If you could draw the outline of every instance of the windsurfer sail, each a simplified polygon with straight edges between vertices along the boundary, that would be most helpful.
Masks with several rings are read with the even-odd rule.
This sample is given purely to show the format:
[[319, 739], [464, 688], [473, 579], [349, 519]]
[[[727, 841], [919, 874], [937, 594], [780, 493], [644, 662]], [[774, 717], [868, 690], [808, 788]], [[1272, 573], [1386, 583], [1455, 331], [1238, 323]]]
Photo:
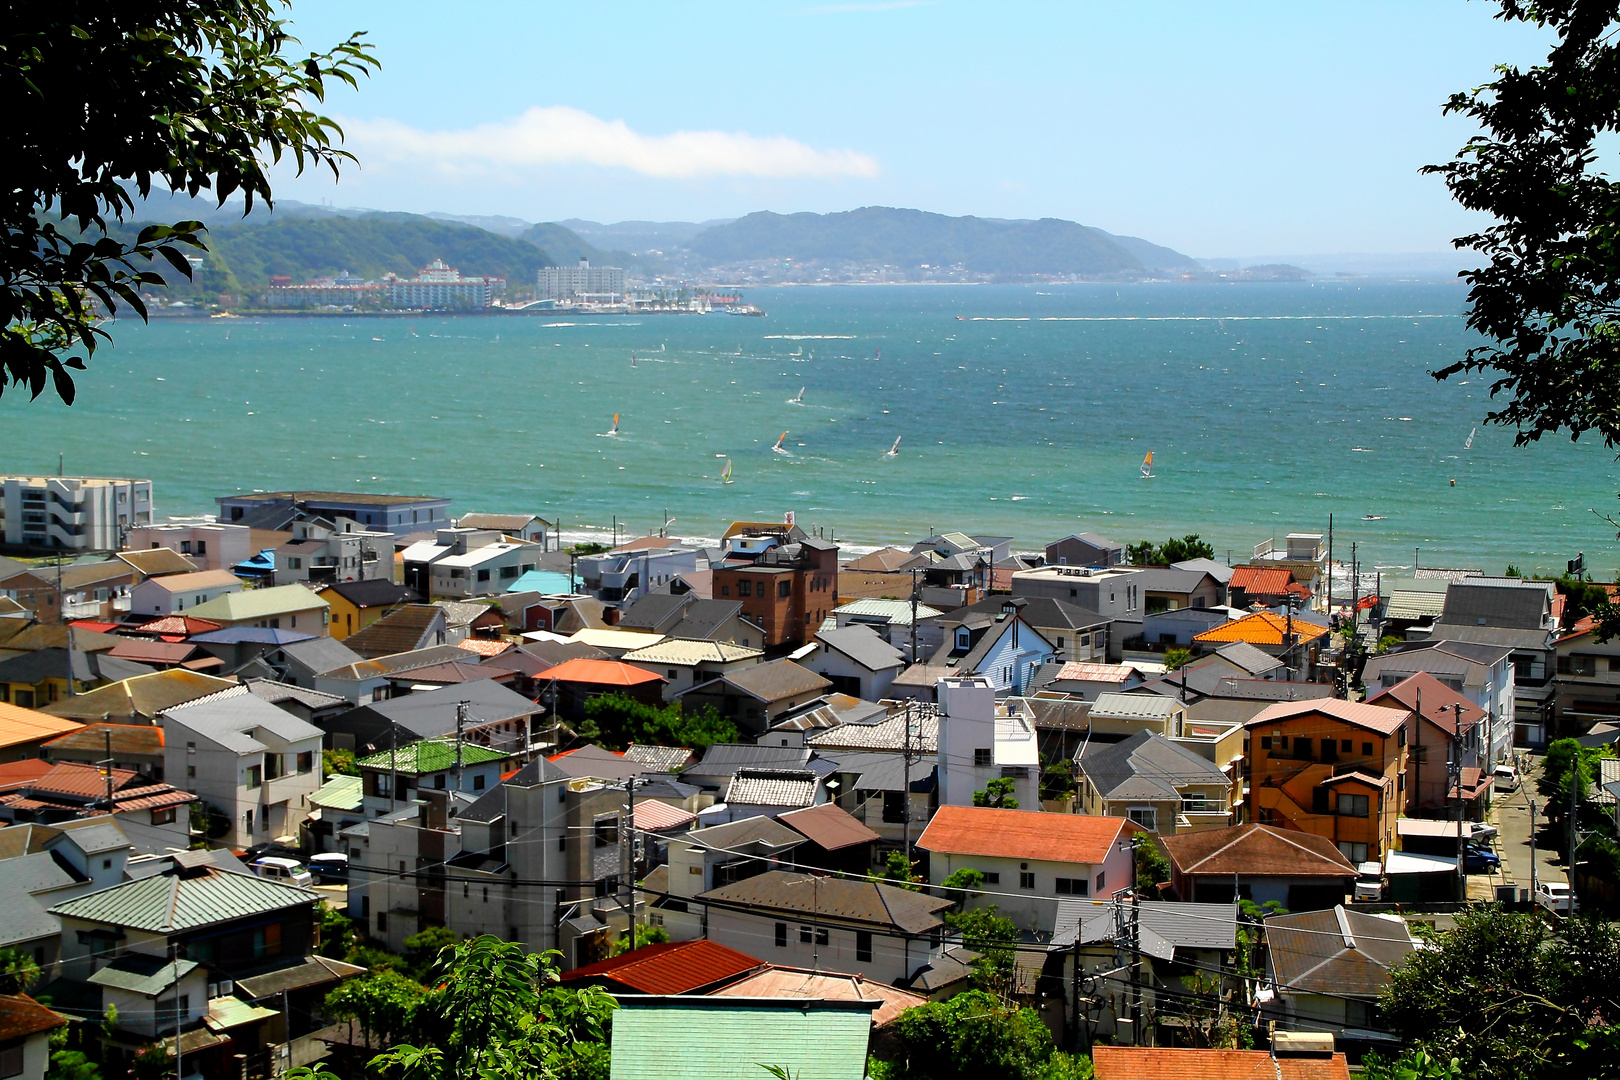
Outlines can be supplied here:
[[728, 457], [720, 474], [720, 482], [724, 484], [731, 484], [733, 481], [733, 465], [732, 460]]
[[1477, 432], [1477, 427], [1473, 427], [1467, 439], [1464, 448], [1466, 450], [1470, 450]]
[[797, 394], [791, 398], [786, 403], [798, 405], [803, 404], [803, 399], [805, 391], [805, 387], [801, 387]]
[[788, 433], [785, 431], [780, 435], [778, 440], [772, 448], [773, 452], [784, 455], [790, 453], [785, 447], [785, 438]]
[[1141, 466], [1141, 474], [1142, 478], [1154, 478], [1154, 474], [1152, 470], [1153, 458], [1153, 454], [1150, 450], [1146, 455]]
[[615, 413], [613, 417], [612, 424], [610, 430], [602, 434], [607, 437], [615, 437], [619, 435], [619, 431], [620, 413]]
[[886, 452], [886, 457], [898, 457], [898, 450], [902, 437], [898, 435], [889, 451]]

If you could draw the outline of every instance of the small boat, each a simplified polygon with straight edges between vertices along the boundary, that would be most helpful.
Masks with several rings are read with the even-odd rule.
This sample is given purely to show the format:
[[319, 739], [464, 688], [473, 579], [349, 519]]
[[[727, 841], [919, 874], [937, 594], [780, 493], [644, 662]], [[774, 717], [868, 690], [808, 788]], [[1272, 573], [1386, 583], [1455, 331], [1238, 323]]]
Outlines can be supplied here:
[[1385, 516], [1383, 515], [1368, 514], [1363, 516], [1362, 520], [1367, 521], [1374, 521], [1385, 520]]
[[1141, 467], [1141, 477], [1145, 479], [1148, 478], [1154, 478], [1155, 475], [1152, 470], [1153, 456], [1153, 452], [1149, 451], [1143, 460]]
[[1471, 450], [1477, 430], [1477, 426], [1471, 429], [1470, 434], [1465, 442], [1464, 449], [1467, 450]]
[[728, 457], [722, 470], [719, 479], [722, 484], [731, 484], [733, 481], [733, 465], [732, 460]]
[[788, 432], [783, 431], [772, 448], [772, 452], [785, 455], [791, 453], [785, 447], [785, 439]]
[[898, 450], [902, 437], [898, 436], [897, 437], [889, 451], [886, 452], [886, 457], [898, 457]]
[[788, 404], [802, 405], [805, 391], [805, 387], [802, 387], [795, 396], [787, 400]]

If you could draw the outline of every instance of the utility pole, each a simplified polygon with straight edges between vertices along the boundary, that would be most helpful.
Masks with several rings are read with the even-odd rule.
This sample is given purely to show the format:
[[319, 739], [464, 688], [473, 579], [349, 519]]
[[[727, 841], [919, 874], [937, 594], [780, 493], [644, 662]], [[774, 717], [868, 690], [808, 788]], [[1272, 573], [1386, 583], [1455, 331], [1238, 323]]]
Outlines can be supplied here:
[[1577, 910], [1576, 887], [1576, 854], [1579, 841], [1578, 818], [1578, 797], [1584, 784], [1580, 775], [1580, 763], [1578, 758], [1571, 763], [1570, 776], [1569, 832], [1568, 847], [1568, 861], [1566, 870], [1570, 899], [1569, 913], [1572, 917]]
[[109, 729], [104, 731], [105, 751], [106, 757], [100, 764], [104, 767], [105, 795], [108, 812], [112, 813], [114, 809], [113, 758], [111, 746], [111, 733]]
[[1333, 515], [1330, 511], [1329, 519], [1328, 542], [1328, 560], [1329, 564], [1327, 578], [1327, 613], [1331, 619], [1333, 609], [1333, 577], [1334, 561], [1333, 557], [1334, 545], [1334, 520]]
[[463, 776], [463, 739], [469, 701], [463, 700], [457, 702], [456, 717], [455, 756], [453, 769], [454, 781], [454, 790], [459, 792], [462, 788]]
[[1132, 953], [1131, 983], [1132, 993], [1132, 1028], [1134, 1045], [1145, 1045], [1145, 1040], [1142, 1031], [1142, 1004], [1140, 926], [1140, 892], [1137, 886], [1137, 854], [1139, 837], [1132, 836], [1131, 853], [1132, 876], [1130, 890], [1131, 913], [1130, 924], [1130, 941]]
[[1454, 804], [1457, 833], [1456, 845], [1458, 902], [1466, 904], [1467, 892], [1466, 856], [1463, 822], [1464, 816], [1460, 781], [1462, 769], [1460, 743], [1463, 736], [1461, 724], [1461, 702], [1453, 705], [1456, 720], [1454, 737], [1450, 740], [1448, 768], [1449, 792]]
[[[1537, 902], [1538, 884], [1538, 874], [1536, 862], [1536, 804], [1533, 797], [1527, 798], [1530, 817], [1530, 835], [1529, 839], [1530, 857], [1531, 899], [1533, 903]], [[1523, 781], [1521, 777], [1521, 786]]]
[[390, 722], [390, 778], [389, 789], [390, 813], [394, 812], [396, 807], [398, 784], [397, 757], [397, 726]]
[[629, 777], [625, 783], [625, 800], [620, 825], [620, 838], [621, 887], [624, 891], [624, 907], [627, 915], [629, 947], [633, 951], [637, 946], [637, 932], [633, 878], [634, 868], [634, 830], [633, 826], [635, 777]]
[[183, 1080], [182, 1024], [183, 1020], [180, 1008], [180, 976], [178, 964], [178, 956], [179, 944], [171, 944], [172, 977], [174, 985], [175, 1039], [175, 1055], [176, 1080]]
[[911, 604], [911, 625], [910, 629], [911, 651], [910, 663], [914, 665], [918, 662], [917, 620], [918, 616], [919, 594], [917, 576], [919, 568], [913, 567], [911, 571], [912, 587], [910, 598]]
[[[912, 759], [911, 750], [911, 734], [913, 714], [913, 704], [909, 700], [903, 707], [905, 729], [903, 743], [903, 781], [902, 802], [903, 854], [907, 864], [909, 879], [912, 850], [911, 843], [911, 819], [910, 780]], [[915, 634], [915, 622], [912, 630]]]

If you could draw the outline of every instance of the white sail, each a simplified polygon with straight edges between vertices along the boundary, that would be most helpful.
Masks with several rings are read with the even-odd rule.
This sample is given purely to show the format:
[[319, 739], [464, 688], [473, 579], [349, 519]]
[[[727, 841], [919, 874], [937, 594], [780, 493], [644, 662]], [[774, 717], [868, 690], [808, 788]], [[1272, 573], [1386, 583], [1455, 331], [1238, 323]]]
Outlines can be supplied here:
[[897, 437], [890, 449], [885, 455], [889, 457], [898, 457], [898, 450], [902, 437], [897, 436]]
[[1477, 430], [1477, 426], [1471, 429], [1470, 434], [1465, 442], [1464, 450], [1468, 450], [1471, 449]]

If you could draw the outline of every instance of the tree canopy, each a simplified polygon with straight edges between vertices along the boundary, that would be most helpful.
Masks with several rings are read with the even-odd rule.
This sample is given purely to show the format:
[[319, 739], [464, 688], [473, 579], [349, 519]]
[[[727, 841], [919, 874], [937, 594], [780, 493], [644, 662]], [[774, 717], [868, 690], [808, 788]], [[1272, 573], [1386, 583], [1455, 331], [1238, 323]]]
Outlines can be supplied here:
[[1126, 552], [1127, 561], [1132, 565], [1157, 566], [1168, 566], [1174, 563], [1200, 558], [1214, 559], [1215, 551], [1212, 545], [1200, 539], [1198, 534], [1189, 534], [1181, 538], [1171, 537], [1161, 544], [1156, 544], [1150, 540], [1143, 540], [1138, 543], [1127, 545]]
[[240, 192], [250, 210], [255, 199], [271, 202], [268, 166], [289, 157], [299, 169], [327, 167], [335, 174], [350, 155], [336, 145], [342, 135], [336, 123], [312, 110], [333, 82], [353, 86], [377, 64], [370, 45], [357, 33], [327, 52], [298, 57], [278, 0], [127, 0], [116, 5], [83, 0], [9, 6], [0, 66], [0, 92], [12, 107], [0, 140], [8, 181], [0, 201], [0, 394], [8, 384], [26, 386], [35, 398], [50, 384], [66, 403], [75, 399], [73, 375], [107, 335], [96, 322], [124, 306], [145, 317], [139, 289], [164, 283], [154, 263], [189, 277], [187, 250], [203, 250], [205, 228], [195, 220], [147, 227], [131, 240], [109, 235], [134, 209], [134, 197], [168, 190], [225, 199]]
[[585, 720], [577, 734], [611, 749], [621, 749], [633, 742], [654, 745], [684, 747], [700, 752], [717, 743], [740, 741], [740, 733], [734, 722], [724, 718], [713, 706], [705, 706], [687, 715], [680, 703], [658, 706], [649, 705], [622, 694], [603, 694], [589, 700], [585, 706]]

